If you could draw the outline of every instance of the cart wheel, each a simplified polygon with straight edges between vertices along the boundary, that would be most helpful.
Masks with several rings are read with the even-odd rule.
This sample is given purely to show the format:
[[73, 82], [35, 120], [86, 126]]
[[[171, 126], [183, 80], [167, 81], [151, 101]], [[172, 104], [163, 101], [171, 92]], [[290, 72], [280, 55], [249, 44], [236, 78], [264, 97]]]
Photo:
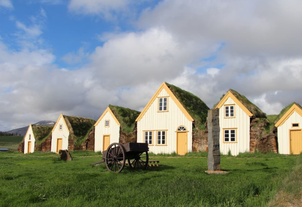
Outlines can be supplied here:
[[128, 161], [130, 168], [141, 169], [146, 169], [148, 165], [148, 151], [144, 152], [141, 152], [135, 155], [134, 159], [128, 159]]
[[112, 171], [118, 173], [122, 171], [124, 167], [125, 163], [125, 155], [124, 148], [118, 143], [114, 143], [110, 145], [107, 150], [106, 155], [105, 161], [107, 169], [110, 171]]

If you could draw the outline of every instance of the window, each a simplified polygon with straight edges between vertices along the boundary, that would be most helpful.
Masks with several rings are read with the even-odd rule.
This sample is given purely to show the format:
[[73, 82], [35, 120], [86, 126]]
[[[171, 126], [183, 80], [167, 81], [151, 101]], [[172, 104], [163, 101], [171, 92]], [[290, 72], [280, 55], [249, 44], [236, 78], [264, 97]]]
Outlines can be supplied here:
[[152, 141], [152, 131], [145, 131], [145, 143], [149, 144], [147, 145], [152, 145], [153, 144]]
[[105, 120], [105, 127], [109, 127], [110, 125], [110, 120]]
[[294, 123], [293, 122], [292, 127], [299, 127], [299, 123]]
[[157, 145], [165, 145], [166, 143], [166, 131], [158, 131], [157, 134]]
[[234, 109], [234, 105], [227, 105], [229, 106], [225, 106], [225, 117], [234, 117], [235, 116]]
[[163, 98], [159, 98], [159, 111], [167, 111], [168, 110], [167, 105], [167, 100], [168, 102], [167, 98], [168, 99], [167, 97], [161, 97]]
[[224, 142], [236, 142], [236, 129], [224, 129]]
[[59, 130], [62, 130], [62, 124], [59, 125]]
[[186, 128], [184, 126], [180, 126], [177, 131], [186, 131]]
[[31, 134], [29, 134], [29, 140], [31, 140]]

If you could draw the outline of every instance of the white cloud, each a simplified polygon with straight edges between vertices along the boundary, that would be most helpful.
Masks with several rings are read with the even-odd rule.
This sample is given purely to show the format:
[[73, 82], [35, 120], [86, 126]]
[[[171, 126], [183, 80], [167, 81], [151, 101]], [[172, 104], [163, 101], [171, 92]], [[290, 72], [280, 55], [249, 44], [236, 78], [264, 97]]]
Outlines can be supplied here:
[[109, 19], [112, 18], [112, 13], [124, 10], [127, 6], [129, 2], [128, 0], [101, 0], [103, 1], [95, 0], [71, 0], [68, 6], [68, 9], [73, 12], [81, 14], [95, 15], [99, 15], [104, 16], [105, 19]]
[[65, 62], [69, 64], [76, 64], [82, 62], [86, 62], [84, 61], [88, 58], [89, 54], [89, 53], [84, 51], [86, 50], [82, 47], [81, 48], [80, 47], [76, 53], [69, 53], [63, 56], [62, 59]]
[[41, 29], [38, 25], [34, 25], [30, 27], [25, 26], [24, 24], [18, 21], [16, 21], [16, 24], [17, 28], [21, 29], [22, 30], [28, 35], [31, 37], [36, 37], [41, 35], [42, 34], [42, 30]]
[[13, 7], [13, 6], [10, 0], [0, 0], [0, 8], [1, 6], [4, 7], [12, 9]]

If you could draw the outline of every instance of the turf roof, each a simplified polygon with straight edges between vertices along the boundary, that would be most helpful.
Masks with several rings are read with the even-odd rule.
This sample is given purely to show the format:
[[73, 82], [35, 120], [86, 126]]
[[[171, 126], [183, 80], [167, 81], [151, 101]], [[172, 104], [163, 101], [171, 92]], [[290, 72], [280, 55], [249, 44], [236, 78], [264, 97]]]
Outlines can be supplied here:
[[[73, 133], [73, 137], [72, 137], [75, 141], [76, 144], [80, 144], [84, 141], [90, 130], [91, 130], [95, 123], [95, 120], [87, 118], [73, 116], [69, 116], [63, 115], [64, 119], [67, 120], [67, 123], [66, 123], [69, 129], [70, 133]], [[70, 124], [70, 126], [68, 125]], [[69, 124], [68, 123], [69, 121]]]
[[294, 102], [290, 104], [283, 109], [282, 109], [280, 113], [276, 118], [274, 123], [277, 123], [288, 110], [295, 104], [301, 108], [302, 109], [301, 105], [295, 102]]
[[167, 83], [166, 84], [182, 105], [192, 117], [193, 118], [195, 122], [195, 126], [200, 129], [204, 129], [204, 125], [206, 121], [209, 108], [200, 98], [191, 93], [171, 84]]
[[135, 126], [135, 121], [138, 116], [139, 116], [140, 112], [138, 111], [127, 108], [121, 107], [119, 106], [109, 105], [109, 107], [121, 125], [121, 131], [128, 133], [132, 132]]
[[53, 126], [48, 126], [36, 125], [32, 125], [32, 129], [35, 137], [35, 139], [37, 143], [41, 143], [51, 132], [53, 128]]
[[[228, 90], [246, 107], [253, 115], [253, 117], [262, 118], [266, 118], [266, 114], [260, 110], [257, 106], [250, 101], [246, 97], [242, 95], [238, 92], [232, 89]], [[222, 100], [225, 95], [224, 93], [220, 100]], [[215, 107], [220, 101], [214, 105], [214, 109]]]

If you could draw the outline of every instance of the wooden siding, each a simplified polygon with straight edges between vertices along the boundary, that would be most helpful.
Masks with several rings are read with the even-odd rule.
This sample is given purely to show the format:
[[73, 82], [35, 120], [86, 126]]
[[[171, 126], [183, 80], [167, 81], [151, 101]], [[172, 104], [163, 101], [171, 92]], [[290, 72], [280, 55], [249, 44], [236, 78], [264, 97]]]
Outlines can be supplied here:
[[[302, 118], [295, 110], [292, 115], [280, 126], [277, 128], [278, 140], [278, 152], [281, 154], [290, 154], [290, 130], [293, 130], [302, 129]], [[292, 127], [293, 122], [294, 123], [299, 123], [299, 127]]]
[[[112, 115], [109, 110], [108, 110], [101, 120], [98, 121], [97, 125], [95, 125], [95, 152], [102, 151], [103, 149], [103, 139], [104, 135], [110, 135], [110, 144], [112, 143], [119, 142], [120, 132], [120, 125], [117, 124], [114, 117]], [[105, 127], [105, 120], [110, 120], [109, 127]]]
[[[236, 156], [240, 153], [249, 152], [250, 148], [250, 118], [236, 103], [232, 98], [228, 98], [226, 101], [219, 110], [220, 132], [220, 152], [223, 154], [228, 154], [229, 151], [231, 151], [231, 154]], [[236, 142], [234, 143], [225, 143], [224, 140], [224, 130], [222, 129], [236, 129]], [[229, 105], [234, 103], [235, 107], [235, 118], [225, 118], [225, 105]]]
[[[28, 129], [24, 137], [24, 154], [27, 154], [29, 150], [28, 149], [28, 142], [31, 141], [31, 147], [30, 152], [32, 153], [34, 152], [35, 144], [35, 138], [33, 132], [32, 127], [33, 126], [29, 125]], [[29, 141], [29, 135], [31, 135], [31, 139]]]
[[[180, 126], [185, 126], [188, 132], [187, 152], [192, 152], [192, 121], [189, 121], [188, 119], [169, 95], [165, 89], [162, 90], [157, 97], [168, 97], [168, 112], [158, 112], [158, 98], [154, 99], [153, 103], [150, 106], [142, 118], [137, 123], [137, 142], [145, 142], [144, 131], [152, 131], [153, 137], [153, 145], [149, 145], [149, 152], [158, 153], [172, 153], [177, 151], [177, 128]], [[156, 131], [166, 131], [166, 145], [157, 145], [157, 136]]]
[[[60, 116], [59, 120], [57, 122], [54, 127], [55, 127], [52, 131], [51, 151], [52, 152], [56, 152], [57, 148], [57, 140], [58, 138], [62, 138], [62, 150], [68, 150], [68, 143], [69, 131], [66, 124], [63, 116]], [[61, 130], [59, 129], [60, 125], [62, 125], [62, 129]]]

